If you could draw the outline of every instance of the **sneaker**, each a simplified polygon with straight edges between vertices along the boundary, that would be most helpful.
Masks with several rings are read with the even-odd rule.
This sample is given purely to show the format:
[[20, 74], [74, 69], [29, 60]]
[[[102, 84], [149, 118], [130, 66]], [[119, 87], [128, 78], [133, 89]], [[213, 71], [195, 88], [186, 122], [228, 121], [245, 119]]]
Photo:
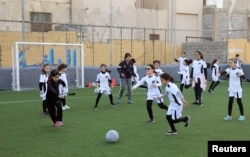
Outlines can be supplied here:
[[127, 103], [129, 104], [133, 104], [134, 102], [130, 100], [128, 100]]
[[165, 133], [167, 135], [176, 135], [177, 133], [178, 132], [174, 130], [170, 130]]
[[119, 97], [117, 100], [117, 104], [118, 104], [122, 101], [121, 100]]
[[243, 115], [239, 116], [238, 120], [241, 121], [245, 120], [245, 116], [241, 116]]
[[199, 106], [203, 106], [203, 103], [202, 102], [198, 102], [197, 105]]
[[225, 121], [232, 120], [232, 116], [226, 115], [228, 116], [224, 117], [224, 119]]
[[69, 109], [71, 108], [67, 105], [63, 106], [67, 109]]
[[57, 123], [61, 126], [65, 125], [62, 123], [64, 122], [59, 121], [55, 122]]
[[187, 127], [189, 126], [191, 116], [190, 118], [190, 116], [186, 116], [187, 120], [185, 122], [184, 126]]
[[146, 122], [149, 124], [151, 124], [155, 122], [153, 119], [151, 119]]
[[98, 108], [96, 107], [92, 108], [95, 110], [98, 110]]
[[191, 87], [193, 85], [191, 84], [187, 85], [185, 85], [185, 89], [187, 89]]
[[198, 105], [198, 102], [196, 101], [191, 104], [195, 105]]
[[63, 125], [64, 124], [60, 121], [56, 121], [58, 122], [54, 123], [54, 126], [59, 127]]
[[117, 105], [113, 103], [110, 104], [111, 107], [115, 107]]
[[62, 106], [62, 110], [66, 110], [67, 108], [64, 106]]

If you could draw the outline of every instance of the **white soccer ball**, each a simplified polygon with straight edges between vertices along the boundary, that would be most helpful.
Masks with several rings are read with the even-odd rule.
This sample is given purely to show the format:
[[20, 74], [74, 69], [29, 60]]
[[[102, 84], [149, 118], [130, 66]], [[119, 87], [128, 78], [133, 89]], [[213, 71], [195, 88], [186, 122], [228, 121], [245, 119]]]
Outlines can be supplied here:
[[94, 93], [98, 94], [99, 92], [99, 88], [98, 87], [94, 89]]
[[119, 133], [115, 130], [109, 130], [106, 134], [106, 141], [110, 143], [114, 143], [118, 141], [119, 139]]
[[92, 86], [95, 87], [96, 87], [96, 83], [94, 82], [92, 82]]

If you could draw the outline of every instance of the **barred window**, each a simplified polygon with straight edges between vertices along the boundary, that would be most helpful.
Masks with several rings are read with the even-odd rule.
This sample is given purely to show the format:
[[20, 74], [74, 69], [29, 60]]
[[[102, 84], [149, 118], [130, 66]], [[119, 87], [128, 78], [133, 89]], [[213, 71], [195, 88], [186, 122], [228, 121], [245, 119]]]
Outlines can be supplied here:
[[34, 12], [31, 12], [31, 31], [38, 32], [47, 32], [52, 30], [52, 17], [51, 13]]

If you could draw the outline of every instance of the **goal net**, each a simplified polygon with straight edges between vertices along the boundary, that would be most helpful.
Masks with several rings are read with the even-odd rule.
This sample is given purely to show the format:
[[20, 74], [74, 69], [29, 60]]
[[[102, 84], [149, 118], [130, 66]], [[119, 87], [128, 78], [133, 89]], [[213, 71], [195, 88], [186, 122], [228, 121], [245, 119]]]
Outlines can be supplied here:
[[16, 91], [26, 90], [33, 89], [38, 89], [39, 78], [41, 73], [42, 68], [44, 64], [50, 64], [51, 70], [56, 69], [59, 64], [65, 63], [68, 67], [66, 72], [68, 83], [69, 88], [84, 88], [84, 48], [83, 44], [55, 43], [28, 42], [15, 42], [12, 46], [12, 89]]

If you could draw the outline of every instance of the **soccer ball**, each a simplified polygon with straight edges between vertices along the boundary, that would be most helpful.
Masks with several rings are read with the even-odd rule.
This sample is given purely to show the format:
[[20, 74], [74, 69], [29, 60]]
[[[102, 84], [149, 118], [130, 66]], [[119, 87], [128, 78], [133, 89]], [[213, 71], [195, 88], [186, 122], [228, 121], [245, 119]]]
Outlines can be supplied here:
[[110, 143], [114, 143], [118, 141], [119, 139], [119, 133], [115, 130], [109, 130], [106, 134], [106, 141]]
[[94, 89], [94, 93], [97, 94], [99, 93], [99, 88], [97, 87]]
[[92, 86], [95, 87], [96, 87], [96, 83], [94, 82], [92, 82]]

